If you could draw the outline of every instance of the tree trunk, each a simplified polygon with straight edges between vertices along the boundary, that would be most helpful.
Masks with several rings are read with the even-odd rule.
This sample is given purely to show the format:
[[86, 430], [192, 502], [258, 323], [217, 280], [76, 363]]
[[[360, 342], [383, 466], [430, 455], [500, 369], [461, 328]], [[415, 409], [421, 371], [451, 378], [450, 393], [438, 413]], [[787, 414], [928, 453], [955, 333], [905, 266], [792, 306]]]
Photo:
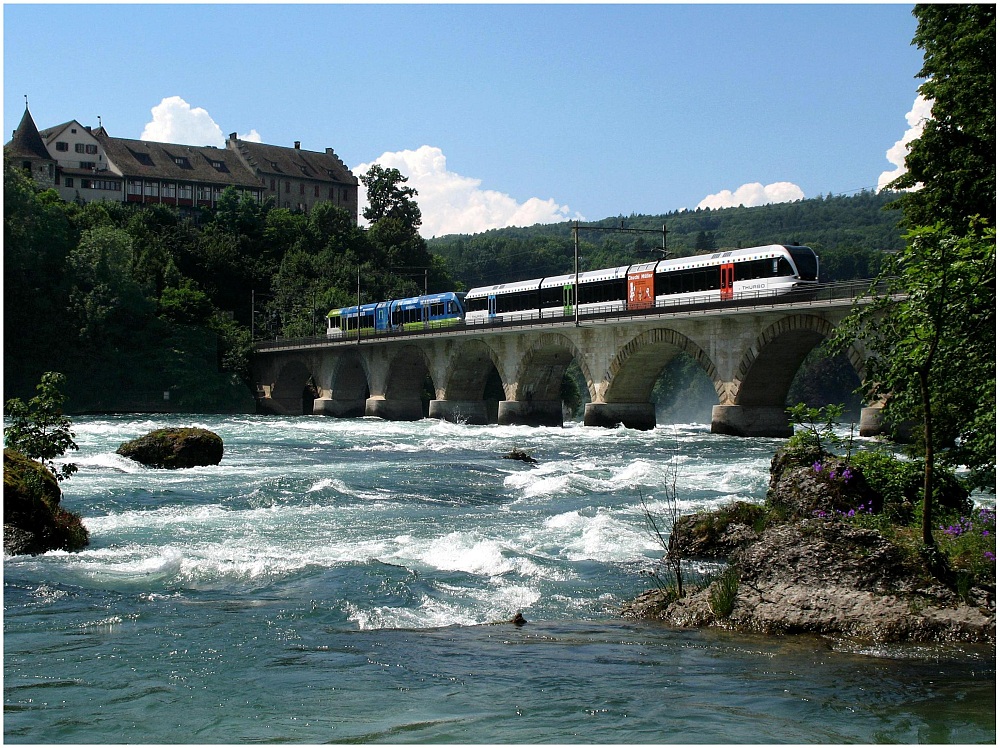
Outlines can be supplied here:
[[931, 405], [931, 398], [927, 371], [919, 371], [919, 379], [923, 414], [924, 462], [923, 499], [922, 533], [924, 546], [933, 547], [935, 543], [932, 532], [932, 515], [933, 499], [932, 495], [933, 477], [934, 453]]

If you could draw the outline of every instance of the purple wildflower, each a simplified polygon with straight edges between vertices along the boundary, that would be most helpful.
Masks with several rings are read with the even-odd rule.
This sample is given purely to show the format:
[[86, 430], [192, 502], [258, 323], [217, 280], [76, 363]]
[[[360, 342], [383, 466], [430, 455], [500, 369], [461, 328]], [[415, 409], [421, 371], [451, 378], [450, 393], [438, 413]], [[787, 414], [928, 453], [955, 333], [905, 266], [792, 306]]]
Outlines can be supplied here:
[[813, 463], [812, 467], [814, 472], [819, 473], [822, 471], [822, 466], [821, 462], [817, 461]]
[[991, 551], [985, 551], [984, 553], [984, 557], [988, 560], [994, 562], [995, 562], [995, 554]]
[[845, 482], [849, 482], [853, 476], [853, 475], [849, 467], [844, 469], [842, 476]]

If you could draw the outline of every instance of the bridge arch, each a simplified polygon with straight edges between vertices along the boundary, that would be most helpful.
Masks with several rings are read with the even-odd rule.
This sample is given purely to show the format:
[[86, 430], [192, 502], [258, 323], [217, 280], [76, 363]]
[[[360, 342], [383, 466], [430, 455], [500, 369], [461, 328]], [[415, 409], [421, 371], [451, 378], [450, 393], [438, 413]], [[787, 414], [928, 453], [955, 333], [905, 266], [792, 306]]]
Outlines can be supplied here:
[[276, 377], [270, 388], [270, 407], [274, 412], [284, 415], [294, 415], [311, 414], [313, 401], [316, 395], [315, 384], [311, 370], [302, 359], [293, 359], [288, 361], [280, 368]]
[[531, 336], [529, 345], [525, 348], [511, 348], [507, 371], [517, 371], [513, 379], [504, 379], [503, 384], [506, 400], [498, 404], [498, 422], [503, 425], [524, 425], [563, 426], [562, 391], [563, 378], [570, 363], [576, 359], [588, 384], [588, 389], [593, 390], [590, 368], [586, 358], [570, 336], [560, 333], [550, 332]]
[[446, 380], [437, 391], [438, 398], [456, 401], [471, 401], [482, 400], [491, 375], [495, 370], [503, 380], [502, 363], [495, 350], [481, 340], [476, 339], [463, 342], [452, 351], [448, 361]]
[[657, 379], [664, 367], [679, 353], [685, 353], [691, 356], [710, 378], [717, 392], [721, 394], [725, 384], [720, 380], [714, 361], [693, 341], [675, 330], [668, 328], [656, 328], [637, 335], [620, 348], [597, 388], [603, 392], [603, 402], [611, 404], [628, 402], [633, 403], [649, 402]]
[[327, 379], [323, 384], [328, 386], [321, 390], [322, 396], [314, 402], [314, 412], [337, 417], [359, 417], [365, 415], [365, 404], [370, 395], [369, 374], [365, 359], [355, 350], [337, 355]]
[[568, 336], [558, 333], [546, 333], [537, 337], [518, 362], [516, 378], [511, 382], [505, 382], [505, 389], [508, 399], [521, 401], [530, 400], [561, 401], [562, 379], [567, 367], [575, 359], [580, 366], [593, 399], [594, 393], [593, 379], [586, 359], [577, 346]]
[[[762, 331], [752, 346], [746, 350], [736, 370], [733, 383], [733, 390], [728, 393], [733, 404], [739, 406], [784, 408], [789, 389], [796, 373], [810, 351], [832, 334], [834, 327], [828, 321], [815, 315], [798, 314], [784, 317]], [[856, 355], [852, 360], [852, 365], [858, 366]]]
[[389, 361], [385, 369], [381, 393], [373, 393], [366, 402], [364, 414], [376, 416], [390, 420], [418, 420], [427, 415], [423, 399], [425, 382], [431, 376], [432, 386], [435, 390], [427, 353], [422, 347], [412, 344], [403, 346]]

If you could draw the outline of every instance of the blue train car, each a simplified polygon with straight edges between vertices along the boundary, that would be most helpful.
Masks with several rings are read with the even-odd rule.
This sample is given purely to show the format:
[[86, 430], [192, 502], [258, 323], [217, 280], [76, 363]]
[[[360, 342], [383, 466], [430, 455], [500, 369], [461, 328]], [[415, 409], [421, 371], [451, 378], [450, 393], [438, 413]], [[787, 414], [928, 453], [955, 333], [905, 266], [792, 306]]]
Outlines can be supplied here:
[[461, 322], [464, 318], [465, 313], [464, 298], [465, 294], [461, 292], [445, 292], [397, 300], [389, 302], [389, 324], [392, 329], [398, 331], [427, 329], [450, 326]]

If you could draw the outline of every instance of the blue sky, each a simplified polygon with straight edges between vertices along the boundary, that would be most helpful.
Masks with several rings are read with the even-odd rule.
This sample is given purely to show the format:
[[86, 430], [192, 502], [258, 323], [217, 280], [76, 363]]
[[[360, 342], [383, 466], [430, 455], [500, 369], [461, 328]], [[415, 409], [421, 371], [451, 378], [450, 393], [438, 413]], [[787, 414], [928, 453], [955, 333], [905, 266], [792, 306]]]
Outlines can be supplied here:
[[916, 27], [911, 5], [704, 5], [552, 5], [189, 4], [119, 5], [7, 3], [4, 7], [4, 117], [8, 138], [24, 111], [24, 94], [39, 129], [74, 119], [96, 127], [98, 115], [112, 136], [220, 145], [227, 134], [313, 150], [334, 149], [351, 169], [378, 161], [408, 173], [424, 215], [425, 235], [484, 230], [494, 225], [664, 212], [701, 205], [750, 204], [876, 188], [883, 173], [896, 168], [886, 157], [912, 125], [922, 52], [910, 44]]

